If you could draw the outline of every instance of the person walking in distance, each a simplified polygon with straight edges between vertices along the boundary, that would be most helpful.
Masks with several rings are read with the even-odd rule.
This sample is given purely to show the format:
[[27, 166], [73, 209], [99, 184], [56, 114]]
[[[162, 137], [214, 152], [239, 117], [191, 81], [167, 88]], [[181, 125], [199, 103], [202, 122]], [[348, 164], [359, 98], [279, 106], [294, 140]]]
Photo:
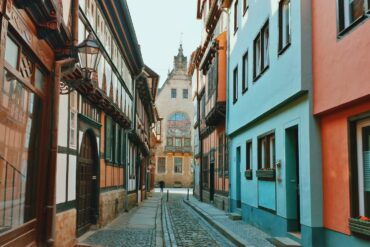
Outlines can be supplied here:
[[160, 181], [159, 183], [160, 187], [160, 192], [163, 193], [164, 185], [165, 185], [164, 181]]

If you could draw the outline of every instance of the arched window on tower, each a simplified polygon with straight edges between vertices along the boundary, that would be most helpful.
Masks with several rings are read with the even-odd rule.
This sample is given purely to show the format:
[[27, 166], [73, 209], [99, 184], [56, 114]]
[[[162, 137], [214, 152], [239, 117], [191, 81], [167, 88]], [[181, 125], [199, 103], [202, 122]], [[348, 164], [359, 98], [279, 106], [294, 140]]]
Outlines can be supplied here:
[[169, 116], [167, 124], [167, 141], [166, 145], [169, 149], [170, 148], [172, 147], [177, 149], [182, 148], [190, 148], [191, 146], [191, 122], [189, 117], [186, 113], [180, 112], [175, 112]]

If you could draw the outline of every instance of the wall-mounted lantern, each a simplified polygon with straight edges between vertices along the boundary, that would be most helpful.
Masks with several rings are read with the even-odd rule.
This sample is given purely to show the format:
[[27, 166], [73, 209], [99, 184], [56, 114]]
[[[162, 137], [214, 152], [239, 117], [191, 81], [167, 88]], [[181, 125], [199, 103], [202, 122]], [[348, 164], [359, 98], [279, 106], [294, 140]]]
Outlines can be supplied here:
[[97, 69], [101, 55], [99, 45], [92, 32], [90, 32], [87, 38], [83, 41], [77, 46], [78, 54], [80, 62], [81, 71], [84, 77], [84, 79], [88, 79], [87, 80], [91, 79], [91, 75], [92, 73], [97, 71]]

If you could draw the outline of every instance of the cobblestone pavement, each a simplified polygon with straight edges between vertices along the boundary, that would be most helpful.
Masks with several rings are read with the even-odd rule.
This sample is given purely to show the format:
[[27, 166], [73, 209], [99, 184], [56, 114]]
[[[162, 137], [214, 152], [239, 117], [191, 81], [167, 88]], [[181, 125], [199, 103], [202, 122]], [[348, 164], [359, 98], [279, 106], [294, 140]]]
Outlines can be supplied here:
[[137, 208], [132, 209], [129, 213], [124, 213], [121, 215], [109, 225], [101, 229], [94, 232], [87, 233], [89, 236], [82, 240], [82, 243], [94, 246], [115, 247], [149, 247], [162, 246], [161, 242], [159, 243], [157, 238], [159, 229], [161, 224], [160, 219], [160, 195], [154, 193], [154, 196], [145, 201]]
[[241, 239], [244, 244], [249, 247], [274, 247], [267, 239], [272, 237], [271, 236], [255, 227], [240, 220], [238, 221], [234, 221], [228, 218], [228, 213], [220, 210], [209, 204], [201, 202], [196, 199], [192, 196], [190, 196], [190, 203], [197, 208], [202, 211], [202, 214], [206, 214], [212, 221], [216, 223], [224, 229], [228, 230]]
[[167, 223], [173, 232], [176, 243], [171, 246], [210, 246], [214, 247], [221, 246], [236, 246], [231, 243], [219, 233], [188, 206], [183, 202], [184, 195], [171, 195], [169, 202], [166, 203], [166, 206], [169, 217]]

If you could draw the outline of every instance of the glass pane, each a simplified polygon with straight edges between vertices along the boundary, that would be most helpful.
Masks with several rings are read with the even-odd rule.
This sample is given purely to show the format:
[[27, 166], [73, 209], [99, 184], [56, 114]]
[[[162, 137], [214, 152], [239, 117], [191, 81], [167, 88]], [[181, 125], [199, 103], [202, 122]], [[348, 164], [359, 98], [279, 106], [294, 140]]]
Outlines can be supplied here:
[[182, 145], [182, 139], [180, 138], [176, 138], [175, 140], [175, 144], [177, 147], [181, 147]]
[[36, 67], [35, 74], [35, 84], [36, 88], [40, 89], [41, 90], [45, 89], [44, 88], [44, 76], [41, 71], [37, 68]]
[[263, 42], [264, 46], [263, 55], [264, 59], [263, 64], [263, 68], [265, 68], [269, 63], [269, 51], [268, 53], [269, 45], [269, 30], [268, 26], [266, 26], [263, 32]]
[[17, 68], [18, 54], [19, 50], [17, 44], [9, 37], [7, 37], [6, 42], [5, 60], [9, 63], [12, 67]]
[[364, 0], [351, 0], [349, 4], [350, 4], [349, 11], [350, 9], [349, 19], [350, 17], [350, 23], [354, 22], [354, 21], [363, 16], [364, 12]]
[[258, 76], [260, 74], [261, 66], [261, 45], [260, 38], [259, 36], [255, 43], [255, 59], [256, 59], [255, 64], [256, 68], [255, 66], [255, 76]]
[[42, 104], [39, 98], [11, 76], [9, 72], [5, 71], [4, 80], [7, 96], [7, 103], [0, 107], [0, 146], [0, 221], [1, 231], [7, 231], [19, 226], [35, 217], [36, 187], [38, 164], [38, 152], [39, 142], [40, 125]]
[[366, 126], [368, 127], [363, 128], [362, 133], [363, 145], [362, 149], [363, 155], [363, 171], [364, 197], [364, 203], [365, 215], [363, 216], [367, 216], [370, 217], [370, 126]]

